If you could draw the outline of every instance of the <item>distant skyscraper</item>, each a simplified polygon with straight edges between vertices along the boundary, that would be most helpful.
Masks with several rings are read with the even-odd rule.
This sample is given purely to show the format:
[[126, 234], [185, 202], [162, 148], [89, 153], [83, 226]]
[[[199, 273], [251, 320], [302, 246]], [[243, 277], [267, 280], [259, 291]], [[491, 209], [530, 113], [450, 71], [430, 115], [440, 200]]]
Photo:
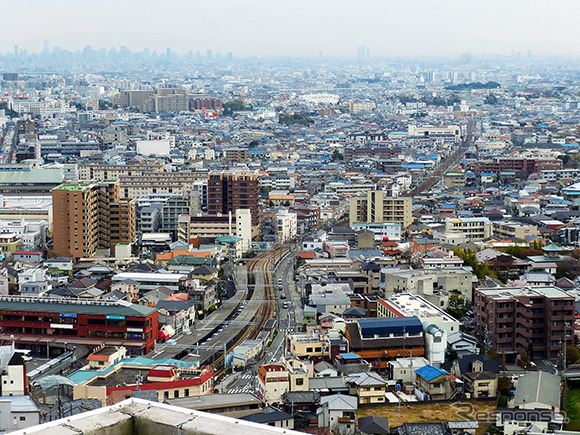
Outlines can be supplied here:
[[226, 60], [229, 61], [233, 60], [233, 54], [232, 52], [228, 52], [226, 55]]
[[166, 48], [166, 55], [168, 59], [171, 58], [172, 53], [171, 52], [171, 48]]
[[201, 53], [202, 52], [198, 51], [196, 52], [196, 56], [198, 59], [201, 58]]
[[212, 50], [210, 50], [208, 49], [206, 53], [206, 56], [208, 60], [212, 59]]
[[370, 57], [370, 50], [368, 47], [366, 50], [366, 56], [367, 58]]
[[321, 49], [319, 52], [319, 58], [323, 58], [323, 52]]
[[16, 58], [19, 54], [19, 49], [18, 45], [14, 45], [14, 55]]
[[43, 50], [43, 54], [49, 54], [49, 43], [48, 39], [45, 39], [44, 42]]

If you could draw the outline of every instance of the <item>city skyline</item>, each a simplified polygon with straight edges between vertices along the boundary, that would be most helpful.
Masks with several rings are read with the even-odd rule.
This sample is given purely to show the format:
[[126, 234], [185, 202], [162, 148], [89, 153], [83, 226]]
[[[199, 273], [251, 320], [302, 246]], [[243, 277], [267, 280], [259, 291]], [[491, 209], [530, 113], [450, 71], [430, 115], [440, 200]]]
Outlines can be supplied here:
[[[169, 47], [173, 53], [181, 55], [209, 50], [223, 55], [233, 52], [242, 57], [255, 55], [304, 56], [354, 56], [360, 46], [366, 47], [372, 56], [415, 56], [508, 55], [515, 53], [541, 55], [580, 55], [580, 50], [575, 43], [580, 37], [580, 31], [574, 24], [575, 10], [579, 9], [577, 3], [567, 0], [552, 4], [540, 1], [476, 1], [467, 3], [451, 0], [434, 3], [419, 1], [398, 1], [382, 2], [371, 0], [360, 3], [350, 1], [334, 2], [323, 0], [313, 3], [300, 0], [291, 4], [270, 3], [259, 0], [236, 2], [225, 0], [219, 3], [202, 4], [178, 1], [162, 7], [149, 0], [117, 3], [107, 0], [92, 4], [63, 0], [49, 3], [33, 0], [27, 3], [27, 32], [22, 33], [22, 20], [6, 20], [0, 40], [0, 53], [12, 53], [15, 45], [30, 52], [43, 52], [47, 39], [50, 51], [54, 46], [73, 51], [89, 46], [97, 49], [125, 46], [136, 53], [147, 48], [161, 54]], [[20, 2], [9, 0], [2, 6], [6, 17], [17, 17], [24, 9]]]

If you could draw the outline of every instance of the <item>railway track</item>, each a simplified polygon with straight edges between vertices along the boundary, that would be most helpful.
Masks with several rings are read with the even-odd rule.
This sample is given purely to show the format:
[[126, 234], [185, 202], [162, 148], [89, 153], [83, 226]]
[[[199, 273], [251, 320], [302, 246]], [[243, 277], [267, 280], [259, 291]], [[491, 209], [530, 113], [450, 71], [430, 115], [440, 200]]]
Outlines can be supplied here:
[[273, 286], [271, 280], [271, 272], [277, 263], [288, 252], [288, 248], [279, 248], [272, 251], [260, 253], [246, 264], [246, 288], [238, 288], [234, 297], [227, 301], [217, 310], [201, 322], [203, 328], [196, 329], [188, 334], [181, 334], [174, 339], [158, 346], [149, 356], [156, 359], [165, 358], [171, 358], [187, 361], [199, 361], [201, 366], [209, 366], [218, 374], [224, 367], [224, 356], [244, 340], [256, 337], [263, 328], [265, 324], [275, 310]]

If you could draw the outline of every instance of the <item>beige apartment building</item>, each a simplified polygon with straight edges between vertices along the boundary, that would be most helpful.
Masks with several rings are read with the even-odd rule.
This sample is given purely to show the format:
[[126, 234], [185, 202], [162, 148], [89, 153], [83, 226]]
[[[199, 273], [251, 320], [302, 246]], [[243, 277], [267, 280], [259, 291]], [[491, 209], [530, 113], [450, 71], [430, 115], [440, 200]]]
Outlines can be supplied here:
[[83, 164], [78, 166], [78, 175], [80, 180], [96, 180], [100, 181], [109, 180], [117, 180], [122, 177], [133, 176], [145, 177], [152, 173], [165, 172], [163, 165], [159, 164], [137, 164], [119, 165], [97, 164]]
[[530, 236], [538, 235], [540, 234], [537, 226], [533, 225], [527, 225], [516, 222], [505, 222], [502, 221], [498, 222], [493, 222], [493, 232], [495, 237], [502, 239], [508, 239], [523, 240]]
[[177, 221], [177, 239], [183, 242], [188, 243], [197, 238], [212, 238], [226, 236], [234, 236], [242, 238], [242, 252], [246, 252], [251, 248], [252, 242], [252, 216], [249, 209], [237, 209], [230, 217], [229, 213], [225, 215], [212, 215], [208, 214], [188, 215], [187, 214], [181, 215]]
[[79, 179], [84, 180], [96, 180], [100, 181], [111, 180], [119, 180], [121, 198], [136, 199], [154, 194], [171, 194], [186, 195], [197, 188], [193, 184], [198, 181], [208, 181], [208, 170], [193, 171], [165, 172], [163, 166], [156, 164], [148, 164], [144, 165], [80, 165], [79, 170]]
[[314, 357], [317, 358], [326, 358], [330, 357], [330, 341], [328, 336], [318, 333], [312, 333], [310, 334], [293, 334], [288, 337], [288, 348], [291, 354], [298, 358]]
[[491, 221], [487, 218], [483, 217], [461, 218], [447, 218], [446, 221], [445, 233], [463, 233], [468, 241], [479, 241], [487, 239], [491, 237], [492, 227]]
[[112, 254], [118, 243], [134, 243], [136, 233], [135, 226], [135, 203], [131, 200], [120, 199], [120, 190], [118, 182], [109, 181], [96, 183], [84, 182], [64, 184], [52, 190], [53, 206], [53, 250], [55, 256], [72, 257], [76, 259], [90, 257], [94, 255], [97, 249], [108, 249]]
[[355, 223], [375, 223], [394, 222], [399, 223], [405, 228], [409, 226], [412, 222], [412, 198], [408, 197], [389, 197], [385, 191], [375, 190], [367, 192], [366, 197], [361, 197], [351, 198], [350, 203], [350, 223], [351, 227]]
[[310, 373], [306, 365], [299, 360], [291, 359], [281, 362], [283, 363], [267, 364], [261, 365], [258, 370], [258, 388], [265, 402], [269, 404], [281, 403], [281, 396], [288, 391], [309, 391], [309, 377]]

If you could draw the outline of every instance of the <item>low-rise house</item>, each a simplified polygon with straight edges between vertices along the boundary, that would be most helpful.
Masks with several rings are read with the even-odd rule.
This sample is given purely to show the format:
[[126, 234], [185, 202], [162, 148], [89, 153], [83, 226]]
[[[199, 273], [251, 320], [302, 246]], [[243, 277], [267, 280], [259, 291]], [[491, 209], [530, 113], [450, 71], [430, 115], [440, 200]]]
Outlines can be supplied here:
[[87, 360], [91, 369], [98, 370], [105, 369], [114, 365], [122, 360], [126, 358], [126, 348], [122, 346], [120, 347], [115, 347], [103, 346], [90, 354], [87, 358]]
[[360, 373], [351, 374], [345, 377], [345, 381], [349, 386], [350, 394], [358, 397], [358, 404], [385, 403], [386, 381], [376, 373], [372, 372], [364, 372]]
[[541, 371], [535, 372], [526, 372], [525, 376], [519, 377], [517, 383], [515, 394], [512, 401], [511, 406], [516, 408], [525, 409], [545, 409], [559, 412], [560, 405], [561, 380], [560, 376]]
[[9, 395], [9, 396], [4, 395], [0, 397], [0, 432], [4, 433], [18, 430], [22, 430], [34, 426], [39, 425], [41, 420], [41, 410], [32, 398], [24, 395], [20, 396]]
[[262, 411], [244, 416], [239, 419], [272, 426], [289, 429], [294, 429], [294, 418], [292, 415], [272, 406], [268, 406]]
[[415, 370], [428, 365], [429, 361], [422, 357], [412, 357], [407, 358], [398, 358], [393, 361], [389, 361], [388, 366], [388, 375], [390, 380], [393, 380], [402, 385], [414, 385], [416, 381], [416, 377]]
[[309, 379], [310, 390], [317, 392], [322, 396], [326, 396], [334, 394], [349, 394], [349, 388], [342, 376], [338, 376], [336, 377], [314, 377]]
[[347, 294], [341, 293], [326, 293], [322, 294], [312, 294], [310, 297], [309, 305], [317, 307], [317, 312], [322, 313], [331, 313], [341, 315], [344, 311], [350, 307], [350, 300]]
[[48, 259], [43, 262], [43, 266], [50, 270], [54, 270], [73, 271], [73, 263], [72, 258], [68, 257], [55, 257], [57, 258]]
[[371, 416], [361, 417], [358, 420], [358, 428], [359, 432], [365, 435], [375, 435], [390, 434], [389, 424], [389, 420], [385, 417]]
[[315, 376], [324, 377], [324, 376], [329, 377], [333, 377], [338, 376], [339, 373], [337, 369], [333, 365], [326, 361], [320, 361], [314, 365], [315, 375]]
[[[496, 427], [505, 435], [511, 435], [523, 433], [544, 433], [548, 432], [557, 434], [562, 428], [564, 420], [564, 416], [556, 411], [541, 409], [529, 409], [499, 408], [495, 410], [496, 420]], [[528, 430], [531, 428], [535, 430], [532, 431]], [[568, 434], [571, 432], [563, 432]]]
[[318, 422], [318, 427], [326, 427], [337, 433], [348, 435], [354, 435], [356, 432], [356, 422], [357, 398], [340, 394], [321, 397], [321, 407], [317, 410]]
[[198, 410], [214, 414], [219, 414], [235, 418], [239, 418], [250, 414], [254, 414], [262, 408], [262, 400], [252, 393], [228, 393], [226, 394], [214, 394], [186, 397], [165, 399], [164, 402], [173, 405], [185, 408]]
[[456, 378], [448, 372], [430, 365], [428, 365], [414, 371], [416, 375], [415, 391], [415, 395], [421, 400], [427, 401], [432, 400], [449, 400], [454, 398], [461, 392], [456, 383]]
[[498, 385], [498, 374], [487, 371], [479, 371], [475, 372], [471, 372], [464, 374], [462, 378], [464, 382], [464, 391], [467, 397], [475, 399], [497, 397]]
[[289, 353], [298, 358], [313, 358], [317, 360], [328, 359], [330, 356], [330, 341], [328, 336], [319, 332], [312, 331], [311, 333], [292, 334], [287, 337]]
[[354, 373], [366, 372], [370, 370], [371, 366], [368, 361], [365, 360], [358, 355], [352, 352], [350, 353], [339, 353], [334, 359], [334, 365], [338, 370], [341, 374], [346, 375]]
[[190, 274], [190, 279], [199, 279], [203, 281], [212, 281], [218, 278], [218, 269], [215, 267], [207, 265], [203, 265], [193, 270]]
[[479, 351], [478, 343], [476, 338], [462, 331], [457, 332], [447, 336], [447, 347], [450, 352], [454, 352], [459, 357], [468, 355], [477, 354]]
[[316, 412], [320, 405], [321, 396], [318, 392], [312, 391], [298, 391], [296, 392], [287, 392], [282, 395], [283, 410], [288, 413], [294, 416], [294, 422], [295, 428], [302, 427], [317, 426]]
[[12, 254], [12, 260], [22, 263], [30, 263], [39, 264], [42, 260], [42, 252], [38, 251], [17, 251]]
[[170, 325], [176, 333], [178, 333], [188, 329], [192, 326], [195, 320], [195, 307], [190, 301], [170, 300], [158, 301], [156, 307], [158, 311], [159, 325]]
[[30, 268], [24, 270], [18, 274], [18, 278], [19, 290], [22, 295], [40, 295], [47, 291], [51, 288], [48, 281], [48, 272], [46, 268], [42, 267], [36, 267]]
[[451, 435], [451, 431], [445, 423], [405, 423], [400, 426], [396, 428], [394, 434], [397, 435], [419, 435], [423, 434], [436, 435]]

